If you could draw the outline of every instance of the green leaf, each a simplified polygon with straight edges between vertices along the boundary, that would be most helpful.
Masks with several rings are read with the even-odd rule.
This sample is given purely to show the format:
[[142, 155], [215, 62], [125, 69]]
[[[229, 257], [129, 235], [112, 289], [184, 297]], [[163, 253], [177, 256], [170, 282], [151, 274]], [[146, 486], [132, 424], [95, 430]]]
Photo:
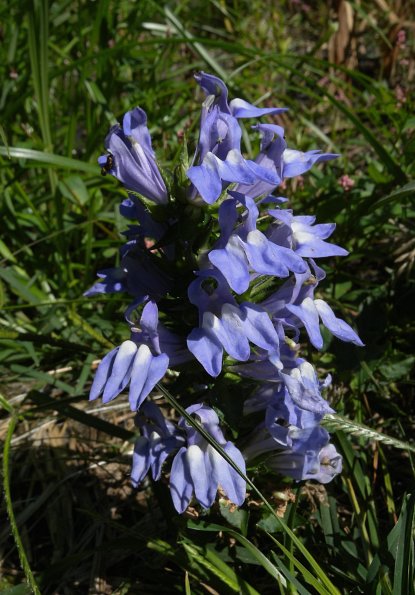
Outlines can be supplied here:
[[66, 157], [60, 156], [49, 152], [23, 148], [11, 147], [8, 149], [0, 146], [0, 155], [7, 156], [18, 159], [25, 159], [53, 166], [57, 168], [70, 169], [81, 171], [98, 176], [100, 175], [100, 170], [98, 166], [85, 162]]
[[404, 501], [398, 522], [396, 526], [396, 538], [395, 561], [393, 591], [393, 595], [413, 595], [415, 589], [414, 574], [414, 541], [413, 539], [415, 507], [415, 494], [406, 496]]
[[210, 531], [217, 532], [222, 531], [230, 535], [248, 550], [263, 568], [279, 583], [285, 587], [287, 583], [283, 575], [257, 547], [245, 537], [237, 532], [224, 526], [211, 523], [188, 521], [188, 528], [200, 531]]
[[376, 210], [391, 202], [396, 202], [398, 203], [402, 200], [414, 196], [415, 192], [415, 182], [410, 182], [388, 195], [383, 197], [373, 204], [372, 209]]
[[247, 536], [247, 532], [249, 519], [249, 514], [247, 510], [239, 509], [228, 500], [222, 498], [219, 500], [220, 512], [224, 519], [231, 525], [240, 531], [245, 536]]

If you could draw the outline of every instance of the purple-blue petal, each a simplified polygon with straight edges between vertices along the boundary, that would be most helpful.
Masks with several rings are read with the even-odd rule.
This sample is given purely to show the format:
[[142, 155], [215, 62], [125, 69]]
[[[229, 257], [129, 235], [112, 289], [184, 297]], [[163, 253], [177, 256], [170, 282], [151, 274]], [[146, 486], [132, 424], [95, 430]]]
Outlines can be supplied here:
[[[213, 459], [213, 466], [215, 467], [218, 481], [228, 498], [234, 503], [240, 506], [245, 501], [246, 489], [246, 482], [223, 458], [217, 451], [210, 447], [210, 453]], [[246, 474], [246, 467], [244, 458], [238, 448], [232, 442], [228, 442], [222, 447], [233, 461], [238, 466], [242, 473]]]
[[95, 373], [94, 380], [91, 387], [89, 396], [89, 400], [94, 400], [99, 397], [104, 388], [108, 378], [111, 374], [114, 361], [120, 347], [116, 347], [116, 348], [109, 352], [101, 361]]
[[122, 343], [115, 357], [110, 376], [105, 386], [102, 399], [103, 403], [107, 403], [117, 396], [127, 385], [130, 379], [130, 375], [137, 349], [137, 345], [133, 342], [128, 340]]
[[327, 303], [320, 299], [314, 301], [315, 305], [323, 323], [334, 336], [344, 341], [350, 342], [358, 346], [363, 346], [363, 343], [351, 326], [341, 319], [336, 317], [333, 311]]
[[249, 103], [243, 99], [235, 98], [229, 104], [232, 115], [236, 118], [255, 118], [260, 117], [264, 115], [279, 114], [285, 112], [289, 108], [260, 108]]
[[203, 366], [209, 375], [216, 377], [220, 374], [222, 367], [223, 348], [217, 338], [209, 334], [203, 328], [196, 328], [192, 330], [187, 339], [187, 344], [189, 350]]
[[186, 455], [186, 460], [192, 480], [196, 498], [204, 508], [209, 508], [212, 504], [216, 495], [218, 485], [216, 469], [212, 465], [208, 455], [202, 448], [195, 444], [188, 447]]
[[323, 345], [323, 339], [320, 331], [319, 320], [319, 315], [313, 300], [308, 297], [298, 306], [291, 304], [287, 304], [286, 308], [297, 317], [298, 317], [303, 324], [309, 336], [312, 345], [317, 349], [322, 349]]
[[146, 475], [150, 467], [150, 448], [148, 439], [142, 436], [137, 439], [135, 443], [132, 461], [131, 481], [136, 488], [142, 481]]
[[193, 490], [192, 478], [191, 478], [186, 455], [187, 449], [186, 447], [182, 447], [174, 458], [172, 465], [170, 479], [170, 489], [173, 503], [176, 509], [180, 514], [184, 512], [189, 504], [192, 496]]
[[237, 235], [232, 235], [229, 240], [225, 248], [213, 250], [210, 251], [208, 257], [210, 261], [223, 275], [226, 279], [230, 287], [238, 294], [244, 293], [249, 288], [250, 278], [248, 264], [242, 242]]

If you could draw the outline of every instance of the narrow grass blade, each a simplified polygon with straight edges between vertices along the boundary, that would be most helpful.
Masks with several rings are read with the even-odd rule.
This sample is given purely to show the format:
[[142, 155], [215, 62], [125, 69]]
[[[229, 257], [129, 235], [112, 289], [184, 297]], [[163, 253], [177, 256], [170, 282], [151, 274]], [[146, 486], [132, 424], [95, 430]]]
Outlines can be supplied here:
[[395, 202], [399, 203], [403, 199], [413, 197], [415, 193], [415, 182], [410, 182], [388, 195], [383, 197], [373, 204], [372, 209], [375, 210], [384, 206], [389, 203]]
[[99, 168], [95, 165], [71, 158], [60, 156], [50, 152], [42, 151], [31, 149], [15, 147], [0, 147], [0, 155], [12, 158], [21, 159], [26, 159], [60, 168], [76, 170], [81, 171], [98, 176], [100, 172]]
[[189, 43], [213, 70], [218, 76], [226, 81], [228, 80], [229, 76], [212, 55], [212, 54], [208, 52], [202, 44], [194, 39], [191, 33], [187, 31], [176, 16], [172, 13], [168, 7], [165, 7], [165, 14], [167, 19], [180, 34], [187, 39]]
[[[232, 569], [215, 554], [210, 549], [206, 552], [193, 544], [183, 542], [182, 545], [190, 558], [206, 568], [206, 570], [222, 582], [224, 586], [228, 587], [233, 593], [241, 593], [241, 586], [237, 576]], [[245, 588], [244, 592], [251, 595], [259, 595], [255, 589], [251, 588], [249, 590]]]
[[268, 536], [277, 546], [285, 555], [290, 561], [301, 573], [303, 577], [315, 590], [315, 591], [321, 595], [331, 595], [331, 591], [327, 591], [323, 584], [319, 583], [309, 570], [295, 558], [289, 550], [274, 537], [274, 536], [267, 532], [265, 532]]
[[248, 550], [264, 569], [283, 586], [287, 586], [286, 580], [279, 570], [272, 563], [253, 543], [239, 533], [222, 525], [207, 523], [197, 523], [189, 521], [188, 526], [189, 528], [201, 531], [211, 531], [216, 532], [223, 531], [230, 535]]
[[397, 527], [397, 538], [394, 575], [393, 595], [403, 595], [401, 594], [413, 595], [414, 591], [414, 568], [413, 564], [414, 556], [414, 547], [413, 534], [415, 506], [415, 494], [406, 497], [400, 516]]
[[28, 395], [27, 399], [38, 405], [49, 408], [56, 411], [60, 414], [75, 420], [89, 427], [94, 428], [111, 436], [119, 438], [126, 441], [130, 440], [134, 437], [134, 433], [123, 428], [94, 416], [66, 403], [63, 403], [56, 399], [53, 399], [44, 394], [37, 391], [31, 391]]
[[7, 433], [4, 445], [3, 456], [3, 485], [6, 508], [10, 523], [13, 536], [18, 552], [21, 564], [26, 577], [27, 582], [35, 595], [40, 595], [39, 589], [27, 559], [17, 526], [13, 508], [10, 484], [10, 450], [12, 437], [17, 424], [17, 417], [13, 414], [10, 419]]

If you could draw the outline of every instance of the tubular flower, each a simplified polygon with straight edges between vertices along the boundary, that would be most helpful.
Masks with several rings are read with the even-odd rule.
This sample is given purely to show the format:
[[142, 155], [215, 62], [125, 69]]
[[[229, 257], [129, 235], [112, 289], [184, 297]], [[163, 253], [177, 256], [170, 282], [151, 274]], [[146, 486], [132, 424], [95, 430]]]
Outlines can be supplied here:
[[98, 161], [104, 170], [116, 177], [130, 190], [134, 191], [159, 204], [166, 204], [168, 200], [167, 190], [155, 160], [155, 154], [152, 148], [150, 135], [147, 126], [147, 117], [145, 111], [138, 107], [125, 114], [122, 127], [118, 124], [112, 127], [105, 140], [105, 144], [108, 154], [100, 157]]
[[[245, 499], [245, 482], [240, 476], [200, 434], [181, 417], [179, 424], [186, 434], [187, 445], [180, 448], [173, 461], [171, 471], [170, 488], [175, 508], [181, 513], [187, 508], [193, 493], [203, 508], [210, 508], [215, 498], [219, 485], [230, 500], [236, 504], [241, 505]], [[226, 441], [219, 426], [219, 420], [215, 412], [209, 407], [202, 405], [194, 405], [186, 409], [187, 413], [195, 415], [203, 426], [216, 440], [237, 465], [241, 471], [245, 474], [245, 461], [240, 452], [232, 442]]]

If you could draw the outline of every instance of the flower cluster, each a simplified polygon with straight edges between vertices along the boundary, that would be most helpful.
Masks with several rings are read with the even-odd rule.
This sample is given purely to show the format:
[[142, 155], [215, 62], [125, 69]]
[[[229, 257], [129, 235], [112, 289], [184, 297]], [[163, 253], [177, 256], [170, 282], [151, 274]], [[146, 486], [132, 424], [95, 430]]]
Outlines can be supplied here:
[[[315, 368], [299, 355], [300, 341], [307, 337], [317, 351], [323, 347], [321, 325], [338, 339], [362, 346], [359, 336], [316, 293], [325, 274], [315, 260], [348, 254], [343, 248], [327, 241], [336, 226], [330, 223], [316, 223], [314, 216], [298, 216], [284, 206], [286, 199], [273, 193], [288, 178], [304, 174], [315, 164], [338, 156], [314, 150], [303, 152], [288, 148], [282, 126], [260, 122], [251, 127], [260, 135], [259, 153], [253, 161], [245, 157], [241, 149], [241, 118], [256, 119], [285, 112], [284, 108], [259, 108], [241, 99], [228, 100], [228, 89], [219, 78], [202, 72], [194, 77], [206, 96], [202, 107], [199, 137], [193, 159], [182, 176], [183, 161], [174, 172], [161, 174], [152, 146], [145, 112], [138, 107], [124, 115], [123, 124], [112, 127], [105, 141], [107, 153], [98, 159], [104, 174], [112, 174], [123, 183], [129, 195], [120, 206], [121, 214], [132, 221], [125, 232], [126, 242], [120, 252], [120, 266], [99, 272], [100, 279], [86, 294], [125, 292], [132, 297], [124, 315], [130, 328], [130, 337], [101, 360], [90, 393], [91, 400], [101, 396], [106, 404], [129, 387], [130, 410], [136, 411], [140, 435], [134, 447], [132, 480], [137, 486], [149, 471], [157, 481], [171, 459], [170, 486], [174, 507], [183, 513], [193, 497], [206, 509], [212, 505], [219, 487], [238, 506], [245, 500], [245, 481], [186, 419], [167, 420], [149, 395], [170, 368], [176, 370], [187, 392], [179, 397], [186, 403], [194, 402], [186, 408], [245, 474], [245, 462], [261, 458], [269, 470], [300, 480], [311, 479], [326, 483], [341, 471], [341, 459], [321, 423], [324, 415], [333, 411], [322, 394], [332, 379], [319, 380]], [[226, 439], [227, 417], [219, 414], [223, 383], [232, 382], [223, 371], [237, 374], [252, 390], [239, 398], [246, 420], [257, 419], [248, 431], [232, 426], [234, 436], [239, 433], [236, 444]], [[222, 383], [215, 386], [215, 378], [221, 376]]]

